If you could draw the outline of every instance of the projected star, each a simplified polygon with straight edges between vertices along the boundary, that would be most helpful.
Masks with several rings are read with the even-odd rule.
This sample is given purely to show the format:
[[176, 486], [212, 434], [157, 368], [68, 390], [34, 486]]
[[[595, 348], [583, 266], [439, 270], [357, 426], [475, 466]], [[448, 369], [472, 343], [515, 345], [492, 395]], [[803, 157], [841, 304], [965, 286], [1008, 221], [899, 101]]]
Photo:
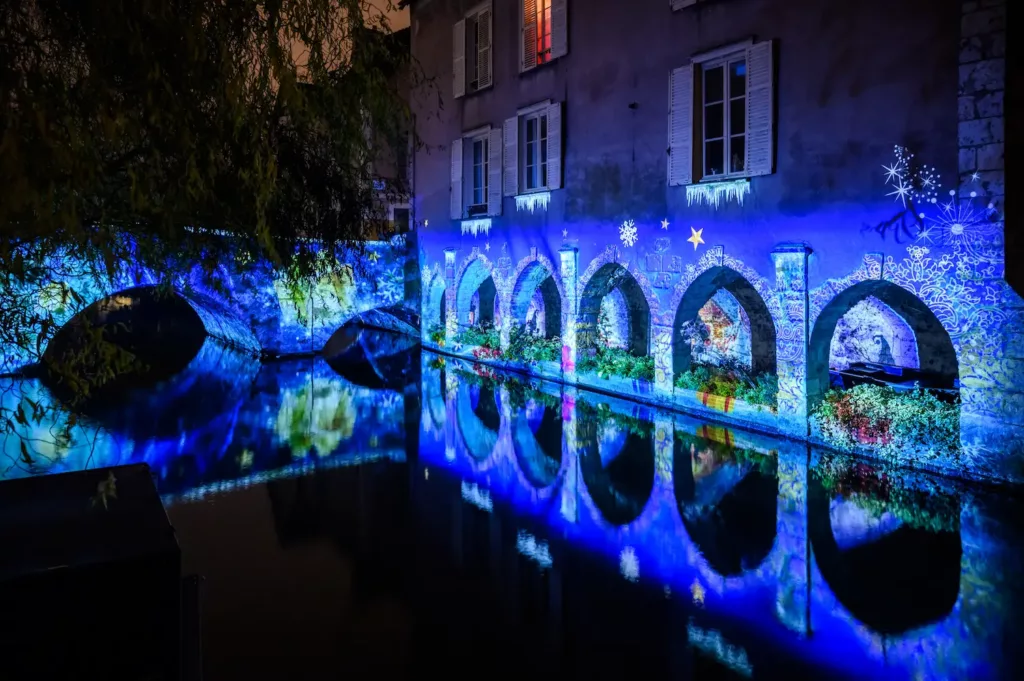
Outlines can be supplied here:
[[979, 181], [980, 177], [980, 173], [976, 171], [975, 172], [971, 174], [971, 182], [975, 182]]
[[890, 182], [897, 179], [902, 178], [902, 174], [903, 168], [901, 163], [897, 162], [889, 166], [884, 165], [882, 166], [886, 173], [886, 182]]
[[490, 247], [489, 242], [486, 242], [485, 245], [485, 251], [489, 251], [490, 249]]
[[667, 230], [669, 226], [670, 222], [666, 219], [661, 220], [661, 225], [663, 230]]
[[887, 194], [887, 196], [895, 196], [897, 200], [901, 201], [906, 207], [906, 199], [912, 188], [909, 186], [900, 178], [894, 187], [894, 191]]
[[563, 238], [567, 238], [568, 234], [568, 230], [563, 228], [562, 233]]
[[695, 230], [691, 225], [691, 237], [686, 240], [693, 244], [695, 252], [699, 244], [703, 244], [705, 243], [702, 237], [703, 228], [699, 230]]

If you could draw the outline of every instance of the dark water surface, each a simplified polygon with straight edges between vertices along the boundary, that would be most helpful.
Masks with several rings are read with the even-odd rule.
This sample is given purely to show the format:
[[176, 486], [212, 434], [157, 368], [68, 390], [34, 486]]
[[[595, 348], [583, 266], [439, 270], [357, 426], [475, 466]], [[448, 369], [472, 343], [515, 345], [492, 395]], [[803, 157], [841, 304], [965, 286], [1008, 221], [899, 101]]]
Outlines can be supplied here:
[[[351, 353], [333, 368], [321, 359], [256, 365], [207, 343], [186, 371], [162, 385], [86, 414], [72, 443], [58, 440], [43, 426], [19, 434], [35, 443], [31, 465], [19, 458], [20, 445], [7, 438], [0, 479], [137, 462], [150, 463], [182, 546], [185, 571], [204, 575], [203, 652], [207, 679], [467, 678], [755, 678], [1018, 679], [1022, 649], [1018, 634], [1022, 599], [1017, 577], [1023, 552], [1020, 505], [1008, 497], [925, 476], [894, 472], [783, 441], [579, 391], [519, 378], [367, 338], [365, 361]], [[44, 389], [30, 384], [22, 391], [45, 397]]]

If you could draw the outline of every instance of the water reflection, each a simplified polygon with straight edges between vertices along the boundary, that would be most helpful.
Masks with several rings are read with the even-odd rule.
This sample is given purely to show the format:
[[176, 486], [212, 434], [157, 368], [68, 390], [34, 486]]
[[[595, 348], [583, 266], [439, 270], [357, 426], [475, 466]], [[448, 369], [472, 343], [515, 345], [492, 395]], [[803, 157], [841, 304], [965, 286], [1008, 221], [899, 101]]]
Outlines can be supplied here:
[[[1002, 678], [1017, 655], [1003, 644], [1017, 618], [1011, 606], [1020, 593], [1001, 573], [1022, 555], [1017, 545], [989, 531], [984, 494], [921, 475], [881, 470], [849, 458], [809, 451], [806, 445], [706, 424], [681, 414], [667, 414], [557, 385], [524, 381], [447, 358], [443, 371], [456, 390], [437, 390], [441, 367], [424, 360], [424, 423], [434, 423], [441, 398], [459, 425], [420, 440], [420, 465], [447, 471], [460, 483], [465, 501], [495, 514], [509, 508], [526, 523], [542, 522], [553, 535], [601, 554], [625, 579], [657, 584], [714, 623], [733, 622], [728, 642], [719, 629], [692, 620], [687, 627], [692, 645], [741, 675], [750, 675], [765, 644], [778, 656], [785, 652], [841, 675], [876, 678]], [[565, 563], [557, 547], [533, 532], [521, 542], [534, 561], [556, 570]], [[543, 561], [534, 556], [543, 544]]]
[[[405, 397], [399, 390], [364, 387], [340, 376], [323, 360], [302, 360], [263, 364], [208, 340], [184, 371], [149, 388], [133, 390], [115, 399], [87, 405], [76, 414], [47, 412], [40, 423], [31, 420], [3, 438], [5, 465], [0, 471], [0, 479], [144, 462], [157, 474], [159, 491], [170, 498], [180, 495], [200, 495], [209, 489], [243, 485], [304, 472], [319, 466], [343, 465], [376, 458], [405, 460]], [[47, 389], [37, 381], [9, 382], [2, 386], [3, 408], [14, 409], [25, 396], [43, 406], [56, 404]], [[356, 367], [359, 376], [369, 373]]]

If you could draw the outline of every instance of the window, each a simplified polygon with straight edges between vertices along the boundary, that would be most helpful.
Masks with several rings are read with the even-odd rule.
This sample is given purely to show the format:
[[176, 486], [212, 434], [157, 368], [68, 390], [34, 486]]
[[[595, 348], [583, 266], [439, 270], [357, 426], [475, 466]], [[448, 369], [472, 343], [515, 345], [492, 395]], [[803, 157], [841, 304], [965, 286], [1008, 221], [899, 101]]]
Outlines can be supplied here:
[[509, 196], [561, 188], [562, 146], [562, 103], [546, 101], [521, 110], [517, 116], [506, 121], [504, 128], [504, 166], [503, 171], [504, 195]]
[[746, 97], [746, 63], [744, 58], [729, 60], [703, 69], [703, 177], [731, 174], [743, 174], [745, 165]]
[[489, 87], [492, 83], [492, 13], [490, 3], [485, 3], [466, 15], [466, 18], [456, 23], [453, 28], [453, 96], [457, 98]]
[[500, 215], [502, 198], [502, 131], [489, 126], [466, 134], [452, 143], [451, 152], [451, 217], [456, 220], [484, 216]]
[[522, 117], [523, 139], [523, 170], [522, 187], [527, 191], [534, 191], [547, 189], [547, 157], [548, 151], [547, 116], [546, 111]]
[[670, 81], [668, 181], [670, 185], [686, 185], [694, 182], [744, 178], [770, 174], [773, 170], [775, 145], [774, 132], [774, 76], [773, 41], [766, 41], [718, 50], [694, 57], [690, 64], [673, 70]]
[[567, 0], [520, 0], [522, 13], [521, 18], [521, 50], [520, 71], [527, 71], [567, 54]]
[[471, 151], [470, 196], [468, 211], [469, 216], [486, 214], [488, 170], [488, 140], [485, 135], [472, 139], [470, 147]]

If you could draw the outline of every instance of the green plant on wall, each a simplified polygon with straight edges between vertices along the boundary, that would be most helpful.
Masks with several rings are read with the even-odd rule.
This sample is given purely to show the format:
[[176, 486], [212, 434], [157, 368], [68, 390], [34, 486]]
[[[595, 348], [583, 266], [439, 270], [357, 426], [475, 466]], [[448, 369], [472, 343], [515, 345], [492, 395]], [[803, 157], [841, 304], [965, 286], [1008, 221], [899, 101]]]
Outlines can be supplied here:
[[777, 403], [778, 377], [769, 373], [753, 374], [737, 362], [729, 361], [719, 366], [711, 366], [700, 364], [693, 365], [687, 370], [678, 374], [675, 383], [678, 388], [738, 399], [753, 405], [775, 409]]
[[445, 328], [440, 324], [433, 324], [428, 330], [428, 340], [440, 347], [444, 347], [445, 343]]
[[812, 413], [812, 419], [826, 443], [841, 451], [851, 451], [868, 446], [882, 457], [894, 462], [911, 461], [920, 457], [932, 458], [946, 454], [959, 455], [959, 404], [941, 401], [935, 394], [919, 388], [902, 392], [888, 386], [861, 384], [846, 390], [830, 390]]
[[313, 378], [311, 382], [298, 391], [286, 391], [277, 415], [275, 431], [278, 438], [287, 444], [294, 457], [305, 457], [314, 449], [319, 456], [327, 456], [333, 453], [342, 442], [351, 437], [354, 431], [356, 415], [352, 392], [346, 389], [341, 379]]
[[589, 355], [581, 358], [577, 364], [577, 370], [586, 373], [595, 373], [602, 378], [608, 378], [612, 376], [620, 376], [626, 378], [653, 381], [655, 374], [654, 358], [649, 356], [638, 357], [624, 349], [599, 346]]
[[500, 350], [500, 333], [493, 325], [487, 324], [465, 328], [456, 337], [456, 341], [467, 347], [476, 347], [483, 348], [494, 351]]
[[505, 358], [511, 361], [530, 363], [546, 361], [558, 361], [560, 357], [562, 344], [561, 339], [557, 337], [551, 338], [545, 338], [537, 335], [535, 327], [532, 322], [525, 326], [516, 322], [511, 326], [509, 334], [509, 343], [503, 354]]

